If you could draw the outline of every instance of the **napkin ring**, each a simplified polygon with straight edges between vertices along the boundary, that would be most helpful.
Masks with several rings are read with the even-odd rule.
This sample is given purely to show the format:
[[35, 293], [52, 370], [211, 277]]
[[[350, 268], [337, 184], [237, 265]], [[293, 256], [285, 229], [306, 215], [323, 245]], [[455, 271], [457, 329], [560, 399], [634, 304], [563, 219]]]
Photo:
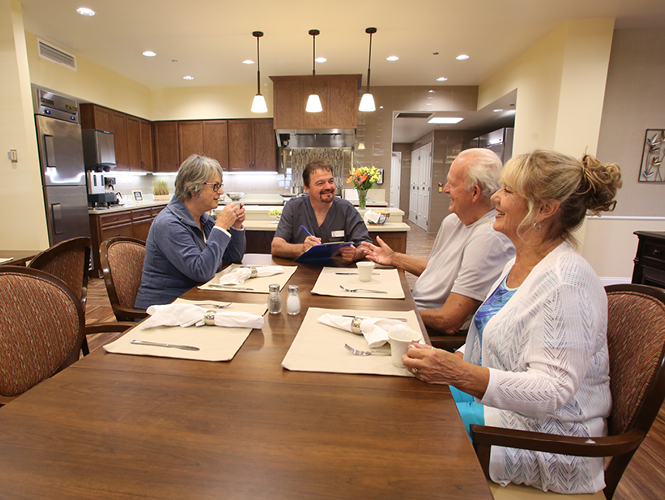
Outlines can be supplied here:
[[354, 317], [354, 318], [351, 322], [351, 329], [352, 333], [360, 335], [361, 334], [362, 334], [360, 327], [361, 324], [363, 320], [363, 318], [358, 317]]
[[204, 321], [205, 325], [214, 326], [215, 324], [215, 311], [211, 310], [207, 310], [204, 316]]
[[250, 278], [255, 278], [258, 276], [258, 272], [256, 267], [250, 267]]

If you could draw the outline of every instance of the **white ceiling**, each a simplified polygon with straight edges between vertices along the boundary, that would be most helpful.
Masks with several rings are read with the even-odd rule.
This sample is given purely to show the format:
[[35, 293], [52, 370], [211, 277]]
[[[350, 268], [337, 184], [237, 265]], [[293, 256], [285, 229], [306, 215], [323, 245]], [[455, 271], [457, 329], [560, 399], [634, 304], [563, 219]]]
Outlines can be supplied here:
[[[269, 83], [268, 76], [307, 74], [311, 72], [312, 42], [307, 30], [315, 28], [322, 32], [316, 39], [317, 56], [327, 57], [328, 62], [317, 65], [317, 73], [326, 74], [362, 73], [366, 78], [369, 37], [365, 32], [365, 27], [374, 26], [379, 30], [373, 37], [371, 85], [437, 85], [436, 77], [445, 76], [449, 85], [478, 85], [531, 44], [568, 18], [616, 17], [616, 28], [654, 27], [665, 26], [665, 0], [293, 0], [286, 2], [264, 0], [21, 0], [25, 29], [65, 49], [152, 88], [256, 84], [256, 65], [244, 65], [241, 61], [256, 58], [256, 39], [250, 34], [257, 29], [266, 33], [261, 40], [261, 73], [263, 86]], [[93, 17], [80, 16], [75, 9], [82, 6], [92, 8], [97, 14]], [[147, 58], [141, 54], [146, 50], [156, 51], [157, 57]], [[469, 54], [470, 60], [458, 61], [454, 58], [461, 53]], [[385, 61], [390, 54], [400, 56], [397, 62]], [[192, 75], [195, 80], [183, 81], [185, 75]]]

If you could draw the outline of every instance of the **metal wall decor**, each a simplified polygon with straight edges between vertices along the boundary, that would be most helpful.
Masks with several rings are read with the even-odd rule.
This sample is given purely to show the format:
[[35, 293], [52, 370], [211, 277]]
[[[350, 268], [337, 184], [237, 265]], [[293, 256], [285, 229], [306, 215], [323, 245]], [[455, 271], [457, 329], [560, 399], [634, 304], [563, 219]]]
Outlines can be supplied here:
[[661, 169], [662, 163], [665, 158], [665, 129], [647, 129], [646, 132], [642, 160], [638, 181], [641, 182], [665, 183]]

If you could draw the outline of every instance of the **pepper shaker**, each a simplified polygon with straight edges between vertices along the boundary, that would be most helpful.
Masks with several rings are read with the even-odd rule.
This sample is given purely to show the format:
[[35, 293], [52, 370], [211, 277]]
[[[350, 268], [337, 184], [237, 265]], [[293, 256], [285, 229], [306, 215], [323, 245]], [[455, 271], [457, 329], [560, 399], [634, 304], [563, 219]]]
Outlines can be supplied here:
[[269, 295], [267, 301], [268, 310], [270, 314], [277, 314], [281, 313], [282, 305], [282, 300], [280, 294], [280, 284], [269, 284]]

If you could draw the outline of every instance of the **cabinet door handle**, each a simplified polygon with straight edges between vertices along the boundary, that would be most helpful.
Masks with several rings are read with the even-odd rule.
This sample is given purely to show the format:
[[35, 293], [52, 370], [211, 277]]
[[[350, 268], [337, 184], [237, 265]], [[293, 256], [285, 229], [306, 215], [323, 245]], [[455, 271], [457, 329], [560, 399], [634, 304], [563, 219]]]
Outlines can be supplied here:
[[662, 254], [662, 250], [658, 249], [654, 249], [652, 253], [653, 253], [653, 256], [660, 256]]

